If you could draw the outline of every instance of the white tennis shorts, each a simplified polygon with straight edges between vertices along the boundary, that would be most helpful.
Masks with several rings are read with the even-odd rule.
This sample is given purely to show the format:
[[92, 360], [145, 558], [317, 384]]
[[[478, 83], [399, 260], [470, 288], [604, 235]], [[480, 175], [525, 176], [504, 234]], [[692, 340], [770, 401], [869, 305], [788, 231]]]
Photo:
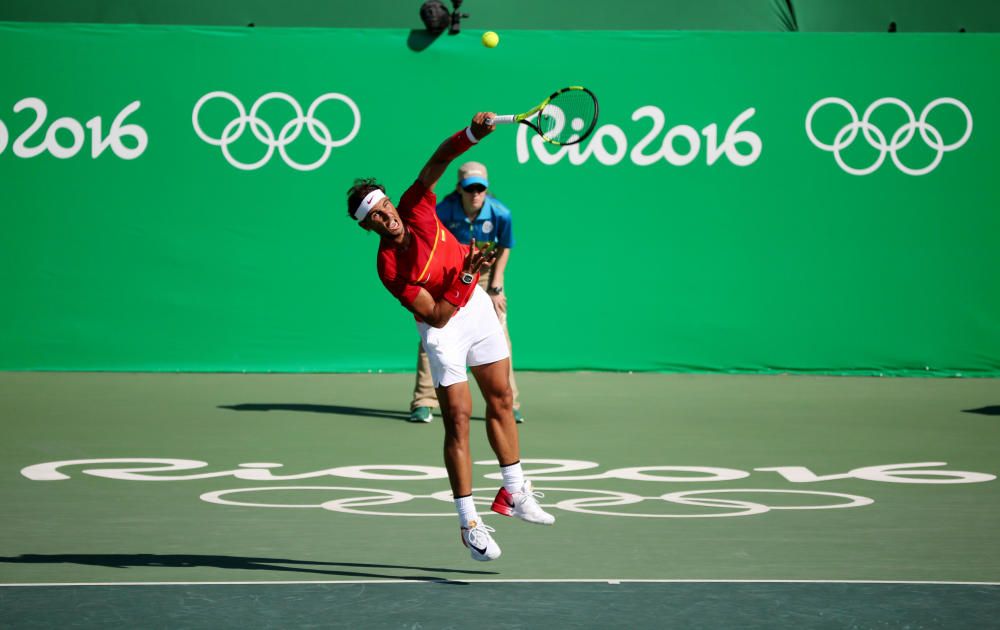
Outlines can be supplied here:
[[425, 350], [428, 356], [434, 387], [447, 386], [468, 380], [467, 367], [489, 364], [510, 357], [508, 345], [491, 300], [484, 290], [477, 285], [469, 302], [454, 315], [443, 328], [435, 328], [423, 322], [416, 323]]

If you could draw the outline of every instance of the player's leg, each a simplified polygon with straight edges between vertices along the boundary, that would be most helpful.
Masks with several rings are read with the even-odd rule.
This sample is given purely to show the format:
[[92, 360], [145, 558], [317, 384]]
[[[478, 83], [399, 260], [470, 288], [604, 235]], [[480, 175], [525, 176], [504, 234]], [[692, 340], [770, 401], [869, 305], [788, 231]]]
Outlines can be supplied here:
[[495, 362], [471, 367], [472, 372], [478, 383], [486, 404], [486, 427], [488, 440], [502, 467], [520, 460], [518, 429], [513, 418], [513, 398], [509, 380], [509, 359], [505, 358]]
[[484, 561], [498, 558], [502, 553], [490, 534], [492, 529], [485, 526], [478, 514], [472, 496], [472, 460], [469, 439], [469, 427], [472, 405], [466, 370], [466, 357], [468, 350], [467, 318], [455, 317], [444, 328], [433, 328], [421, 322], [418, 327], [428, 358], [442, 413], [442, 423], [445, 431], [443, 452], [460, 524], [461, 539], [474, 560]]
[[[492, 507], [493, 511], [508, 516], [513, 516], [532, 523], [550, 525], [555, 521], [554, 517], [543, 510], [536, 500], [543, 495], [534, 491], [531, 482], [525, 478], [521, 466], [518, 427], [513, 417], [512, 395], [508, 377], [509, 359], [505, 358], [491, 363], [479, 365], [471, 368], [486, 402], [486, 417], [488, 438], [501, 466], [503, 485], [498, 492]], [[499, 331], [496, 336], [500, 343], [506, 343]]]
[[472, 405], [468, 381], [437, 388], [437, 394], [441, 407], [442, 422], [445, 430], [444, 447], [444, 458], [460, 522], [462, 542], [470, 551], [473, 560], [484, 561], [496, 559], [501, 555], [501, 550], [490, 534], [493, 530], [484, 524], [475, 507], [472, 494], [472, 462], [469, 441], [469, 425]]
[[542, 510], [536, 501], [538, 494], [532, 490], [530, 482], [525, 479], [521, 468], [518, 428], [513, 415], [512, 396], [509, 380], [509, 348], [491, 301], [482, 289], [478, 288], [466, 308], [475, 323], [475, 340], [469, 347], [466, 360], [479, 385], [487, 405], [486, 418], [488, 438], [501, 466], [504, 485], [500, 490], [493, 505], [494, 511], [505, 515], [518, 517], [529, 522], [551, 524], [555, 519]]
[[444, 458], [454, 496], [458, 497], [472, 494], [472, 465], [469, 441], [469, 427], [472, 405], [470, 390], [467, 380], [447, 386], [437, 388], [437, 395], [440, 402], [445, 433], [444, 442]]

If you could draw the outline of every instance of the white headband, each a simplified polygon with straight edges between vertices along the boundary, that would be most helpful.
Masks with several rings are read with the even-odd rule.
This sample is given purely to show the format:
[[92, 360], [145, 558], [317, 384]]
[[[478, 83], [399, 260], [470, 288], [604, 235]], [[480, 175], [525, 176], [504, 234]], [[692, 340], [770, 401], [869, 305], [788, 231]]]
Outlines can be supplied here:
[[361, 222], [378, 202], [386, 196], [381, 190], [375, 189], [363, 198], [358, 207], [355, 211], [354, 215], [357, 221]]

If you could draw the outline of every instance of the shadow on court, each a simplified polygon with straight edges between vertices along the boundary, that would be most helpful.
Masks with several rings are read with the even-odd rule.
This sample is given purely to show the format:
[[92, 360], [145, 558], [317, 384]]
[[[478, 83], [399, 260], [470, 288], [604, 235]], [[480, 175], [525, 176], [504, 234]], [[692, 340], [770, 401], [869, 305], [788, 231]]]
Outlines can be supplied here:
[[1000, 415], [1000, 405], [993, 405], [991, 406], [987, 406], [976, 409], [971, 409], [963, 410], [963, 412], [968, 413], [972, 413], [984, 415]]
[[370, 417], [406, 421], [410, 413], [401, 411], [347, 406], [292, 403], [244, 403], [233, 405], [220, 405], [219, 408], [228, 409], [236, 411], [254, 411], [258, 412], [279, 411], [287, 411], [341, 415], [348, 415]]
[[[395, 410], [377, 409], [347, 406], [297, 403], [244, 403], [232, 405], [219, 405], [219, 408], [237, 411], [253, 411], [257, 412], [280, 411], [286, 411], [370, 417], [405, 421], [409, 420], [409, 413]], [[485, 417], [473, 415], [470, 419], [474, 420], [485, 421]]]
[[[124, 569], [131, 567], [159, 567], [182, 568], [204, 567], [243, 570], [259, 570], [304, 573], [332, 576], [437, 582], [459, 585], [467, 583], [435, 575], [401, 575], [349, 569], [394, 569], [435, 573], [472, 575], [479, 576], [497, 575], [496, 571], [486, 571], [400, 565], [310, 561], [270, 558], [263, 558], [205, 555], [163, 554], [23, 554], [17, 557], [0, 557], [1, 563], [38, 564], [59, 564], [66, 563]], [[325, 569], [320, 567], [344, 567], [345, 569]]]

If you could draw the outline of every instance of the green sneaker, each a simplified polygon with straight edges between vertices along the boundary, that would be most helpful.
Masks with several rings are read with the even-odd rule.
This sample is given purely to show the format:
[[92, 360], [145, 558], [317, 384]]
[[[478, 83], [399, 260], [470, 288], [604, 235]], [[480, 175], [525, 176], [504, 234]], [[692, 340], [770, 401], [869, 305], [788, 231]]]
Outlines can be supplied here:
[[428, 423], [432, 421], [433, 415], [430, 407], [422, 406], [412, 410], [408, 419], [409, 422], [420, 423]]
[[521, 413], [519, 409], [514, 409], [513, 413], [516, 423], [520, 424], [524, 422], [524, 418]]

